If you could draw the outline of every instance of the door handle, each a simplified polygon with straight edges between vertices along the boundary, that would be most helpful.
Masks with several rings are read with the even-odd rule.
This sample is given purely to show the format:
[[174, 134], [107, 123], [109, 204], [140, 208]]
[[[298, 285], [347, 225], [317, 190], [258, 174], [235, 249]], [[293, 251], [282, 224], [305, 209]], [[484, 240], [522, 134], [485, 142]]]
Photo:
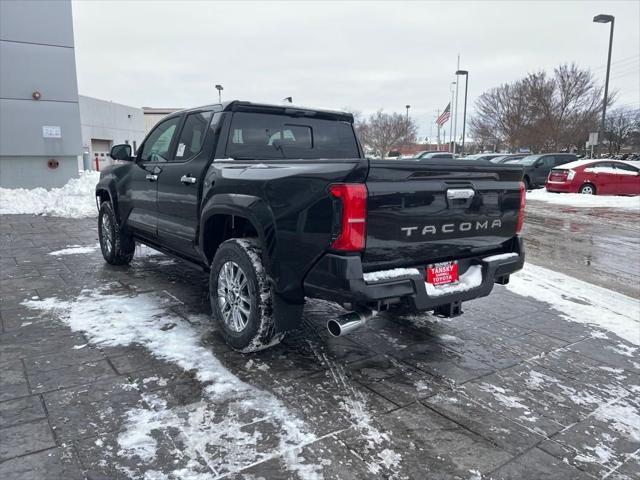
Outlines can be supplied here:
[[154, 174], [147, 174], [146, 177], [147, 180], [153, 182], [153, 181], [157, 181], [158, 177], [158, 175]]
[[194, 184], [198, 181], [197, 180], [196, 178], [191, 176], [184, 175], [180, 178], [180, 182], [184, 184]]

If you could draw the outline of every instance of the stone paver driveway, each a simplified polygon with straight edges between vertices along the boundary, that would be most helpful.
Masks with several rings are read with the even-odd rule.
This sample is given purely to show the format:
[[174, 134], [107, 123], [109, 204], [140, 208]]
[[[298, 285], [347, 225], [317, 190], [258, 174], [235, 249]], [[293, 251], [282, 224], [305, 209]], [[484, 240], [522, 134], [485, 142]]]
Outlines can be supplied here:
[[[463, 317], [447, 320], [424, 315], [410, 319], [383, 314], [353, 336], [335, 339], [325, 333], [325, 321], [341, 309], [323, 302], [308, 302], [302, 330], [290, 335], [278, 347], [250, 356], [229, 351], [210, 322], [204, 273], [142, 248], [130, 268], [116, 268], [105, 265], [96, 246], [95, 219], [71, 220], [31, 216], [0, 217], [1, 246], [0, 423], [0, 479], [336, 478], [495, 479], [640, 479], [640, 361], [637, 348], [613, 335], [567, 321], [546, 305], [497, 287], [492, 296], [466, 304]], [[70, 254], [49, 254], [75, 245]]]

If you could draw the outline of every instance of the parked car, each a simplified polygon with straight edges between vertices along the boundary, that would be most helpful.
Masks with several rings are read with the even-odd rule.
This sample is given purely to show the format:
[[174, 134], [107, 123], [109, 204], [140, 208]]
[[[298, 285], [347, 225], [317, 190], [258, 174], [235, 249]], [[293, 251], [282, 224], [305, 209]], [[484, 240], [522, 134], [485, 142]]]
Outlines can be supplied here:
[[503, 154], [503, 155], [495, 157], [491, 159], [490, 158], [490, 162], [499, 164], [501, 163], [505, 163], [511, 161], [515, 162], [516, 161], [521, 159], [528, 155], [529, 154]]
[[236, 101], [168, 114], [151, 130], [133, 158], [130, 145], [114, 145], [110, 156], [127, 163], [104, 168], [97, 186], [98, 236], [104, 261], [117, 266], [131, 262], [138, 241], [208, 271], [211, 311], [225, 339], [232, 348], [248, 353], [277, 344], [287, 331], [299, 327], [305, 298], [318, 298], [339, 303], [351, 312], [328, 321], [329, 332], [335, 336], [351, 332], [382, 310], [432, 311], [441, 316], [459, 316], [462, 302], [490, 294], [495, 283], [507, 284], [510, 274], [523, 267], [522, 225], [525, 195], [521, 169], [447, 159], [419, 162], [414, 160], [365, 158], [353, 127], [353, 116], [348, 113]]
[[524, 182], [527, 189], [538, 188], [544, 185], [551, 170], [557, 166], [578, 160], [575, 154], [559, 153], [548, 153], [550, 154], [529, 155], [519, 160], [512, 161], [508, 161], [504, 164], [516, 164], [524, 167]]
[[453, 153], [442, 151], [425, 151], [427, 152], [422, 152], [413, 157], [415, 159], [453, 159], [456, 157]]
[[504, 156], [504, 154], [498, 153], [485, 153], [481, 154], [475, 154], [464, 157], [465, 160], [491, 160], [494, 158], [500, 157]]
[[592, 160], [579, 160], [553, 169], [550, 173], [546, 185], [546, 189], [551, 192], [555, 192], [609, 195], [640, 195], [640, 169], [629, 161], [603, 160]]

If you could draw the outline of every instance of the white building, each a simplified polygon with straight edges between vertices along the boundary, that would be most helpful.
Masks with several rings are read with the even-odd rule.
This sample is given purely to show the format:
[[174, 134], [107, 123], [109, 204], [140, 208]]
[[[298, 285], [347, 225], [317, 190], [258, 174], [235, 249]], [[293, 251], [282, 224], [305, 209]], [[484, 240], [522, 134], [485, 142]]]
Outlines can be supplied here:
[[178, 108], [159, 108], [143, 107], [145, 128], [145, 133], [148, 133], [162, 118], [171, 113], [182, 110]]
[[71, 0], [38, 2], [24, 1], [0, 1], [0, 186], [10, 188], [59, 187], [78, 174], [78, 159], [82, 156]]
[[142, 109], [86, 96], [80, 95], [79, 99], [82, 141], [84, 153], [83, 158], [84, 168], [96, 169], [96, 158], [98, 158], [100, 167], [110, 163], [108, 155], [112, 146], [119, 144], [131, 144], [134, 153], [145, 137], [145, 121]]

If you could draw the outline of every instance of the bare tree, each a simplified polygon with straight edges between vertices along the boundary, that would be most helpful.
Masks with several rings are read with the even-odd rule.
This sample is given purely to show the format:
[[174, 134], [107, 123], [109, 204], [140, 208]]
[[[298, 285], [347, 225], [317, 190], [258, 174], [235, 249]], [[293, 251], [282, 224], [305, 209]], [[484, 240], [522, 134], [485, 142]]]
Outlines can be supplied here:
[[609, 153], [619, 153], [621, 148], [627, 145], [631, 145], [633, 134], [640, 132], [640, 109], [622, 108], [618, 108], [608, 114], [605, 123], [604, 140], [609, 144]]
[[385, 158], [391, 150], [405, 144], [415, 143], [417, 134], [417, 126], [413, 119], [409, 118], [399, 113], [385, 113], [380, 110], [361, 122], [356, 128], [361, 142], [365, 148], [371, 151], [374, 155]]
[[[532, 73], [523, 79], [513, 83], [500, 86], [482, 94], [476, 103], [476, 112], [470, 123], [472, 134], [481, 138], [493, 137], [505, 143], [510, 150], [522, 146], [527, 146], [538, 152], [572, 149], [584, 143], [588, 137], [588, 133], [596, 128], [599, 113], [602, 107], [602, 88], [595, 80], [591, 71], [581, 69], [574, 64], [564, 64], [555, 69], [551, 77], [545, 72]], [[610, 96], [609, 103], [613, 101], [615, 94]]]

